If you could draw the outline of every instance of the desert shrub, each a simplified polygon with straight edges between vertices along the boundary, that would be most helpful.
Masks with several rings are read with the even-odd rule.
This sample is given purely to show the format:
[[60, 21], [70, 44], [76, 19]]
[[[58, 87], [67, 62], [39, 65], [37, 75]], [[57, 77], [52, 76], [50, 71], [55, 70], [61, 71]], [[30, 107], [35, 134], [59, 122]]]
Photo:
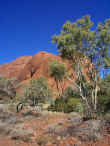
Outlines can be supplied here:
[[0, 99], [2, 99], [2, 97], [6, 97], [8, 99], [13, 99], [16, 95], [16, 83], [14, 82], [18, 81], [14, 78], [5, 78], [4, 76], [0, 75]]
[[26, 92], [27, 95], [25, 96], [29, 97], [27, 98], [33, 102], [33, 106], [34, 105], [40, 102], [43, 103], [50, 97], [50, 90], [48, 86], [48, 83], [46, 79], [42, 77], [41, 77], [37, 80], [32, 79], [30, 82], [30, 84]]
[[55, 106], [54, 104], [55, 111], [60, 112], [64, 112], [65, 105], [65, 101], [61, 98], [59, 98], [55, 100]]
[[55, 104], [53, 104], [47, 109], [50, 110], [60, 112], [69, 113], [75, 111], [76, 109], [77, 104], [80, 103], [80, 99], [78, 98], [69, 97], [69, 98], [65, 100], [64, 98], [58, 98], [55, 100]]
[[84, 111], [84, 105], [82, 103], [78, 103], [76, 106], [76, 112], [83, 113]]
[[67, 87], [64, 93], [62, 93], [62, 95], [60, 97], [56, 98], [55, 102], [49, 106], [48, 110], [60, 112], [69, 113], [75, 111], [76, 111], [76, 107], [79, 102], [80, 104], [80, 98], [78, 93], [77, 90], [73, 90], [71, 87]]
[[104, 113], [110, 110], [110, 97], [106, 95], [100, 95], [99, 98], [99, 104], [98, 102], [99, 109], [100, 111], [98, 112], [103, 113]]
[[[46, 79], [47, 78], [40, 77], [39, 79], [35, 80], [34, 79], [30, 80], [30, 81], [29, 85], [25, 86], [23, 93], [21, 96], [23, 97], [19, 98], [22, 100], [18, 102], [20, 102], [18, 105], [20, 105], [21, 103], [25, 104], [27, 103], [32, 106], [34, 106], [42, 103], [46, 103], [50, 97], [51, 97], [52, 93], [51, 89], [48, 87], [48, 83]], [[18, 109], [18, 107], [17, 105], [17, 109]]]
[[72, 87], [67, 87], [64, 92], [64, 93], [60, 96], [66, 100], [67, 99], [70, 97], [76, 98], [80, 98], [78, 91], [75, 89], [70, 88]]

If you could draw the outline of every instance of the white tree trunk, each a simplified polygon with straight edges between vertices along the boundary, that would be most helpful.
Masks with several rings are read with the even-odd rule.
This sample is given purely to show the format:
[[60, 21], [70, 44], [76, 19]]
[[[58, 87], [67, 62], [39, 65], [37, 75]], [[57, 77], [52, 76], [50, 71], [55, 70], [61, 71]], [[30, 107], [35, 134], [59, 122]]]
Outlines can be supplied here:
[[95, 92], [95, 97], [94, 101], [95, 99], [94, 104], [94, 110], [97, 110], [97, 94], [98, 88], [96, 83]]

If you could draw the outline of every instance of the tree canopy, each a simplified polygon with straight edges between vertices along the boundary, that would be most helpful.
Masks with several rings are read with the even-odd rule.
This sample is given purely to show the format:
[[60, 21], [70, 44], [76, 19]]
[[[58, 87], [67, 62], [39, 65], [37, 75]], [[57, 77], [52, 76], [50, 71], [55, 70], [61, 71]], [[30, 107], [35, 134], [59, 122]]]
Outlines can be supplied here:
[[110, 37], [110, 19], [105, 20], [104, 24], [100, 23], [99, 22], [96, 29], [94, 29], [92, 28], [94, 23], [91, 20], [90, 16], [88, 15], [89, 16], [85, 16], [79, 19], [75, 22], [73, 22], [67, 21], [63, 26], [61, 31], [59, 35], [54, 35], [52, 39], [53, 43], [56, 43], [57, 46], [60, 54], [63, 56], [61, 57], [65, 57], [69, 59], [76, 59], [76, 56], [88, 56], [94, 64], [99, 65], [99, 64], [103, 65], [108, 66], [110, 65], [109, 60], [109, 55]]

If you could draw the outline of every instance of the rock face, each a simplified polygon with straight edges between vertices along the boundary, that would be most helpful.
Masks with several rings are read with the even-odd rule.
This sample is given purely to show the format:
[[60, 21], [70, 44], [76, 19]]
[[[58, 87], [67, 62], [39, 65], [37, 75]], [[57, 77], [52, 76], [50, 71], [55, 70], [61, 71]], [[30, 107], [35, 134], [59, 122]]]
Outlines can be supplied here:
[[13, 77], [18, 77], [19, 74], [24, 67], [32, 57], [33, 56], [26, 56], [18, 58], [16, 60], [10, 63], [5, 64], [1, 66], [0, 67], [0, 74], [1, 74], [8, 78]]
[[23, 70], [21, 70], [21, 72], [18, 77], [18, 80], [22, 81], [20, 82], [25, 82], [29, 80], [29, 79], [33, 77], [34, 78], [36, 79], [40, 77], [46, 77], [48, 80], [48, 82], [51, 87], [55, 89], [56, 87], [56, 85], [54, 79], [50, 77], [49, 66], [50, 63], [54, 60], [56, 60], [60, 62], [63, 62], [61, 58], [62, 57], [56, 56], [55, 55], [45, 52], [41, 52], [32, 57], [32, 59], [30, 59], [30, 60], [25, 66]]
[[[61, 60], [63, 59], [59, 56], [56, 56], [52, 54], [45, 52], [40, 52], [31, 57], [32, 56], [27, 56], [19, 58], [12, 62], [4, 65], [0, 66], [0, 74], [2, 74], [6, 77], [16, 77], [19, 81], [19, 82], [23, 83], [27, 83], [29, 80], [29, 79], [33, 78], [37, 79], [42, 76], [42, 77], [46, 77], [48, 80], [49, 85], [54, 89], [56, 89], [56, 84], [53, 78], [50, 77], [49, 67], [49, 63], [50, 65], [51, 61], [56, 60], [65, 64], [68, 69], [70, 66], [67, 61]], [[70, 82], [66, 80], [64, 82], [64, 87], [71, 86]], [[86, 77], [87, 76], [86, 71], [87, 73], [87, 69], [85, 66], [84, 68], [83, 73]], [[86, 65], [86, 61], [85, 59], [84, 65]], [[75, 74], [74, 72], [74, 76], [75, 78]]]
[[45, 52], [41, 52], [32, 57], [32, 59], [30, 59], [30, 60], [25, 66], [23, 70], [21, 70], [21, 72], [18, 77], [20, 81], [26, 80], [32, 78], [32, 77], [37, 78], [41, 76], [47, 77], [47, 78], [51, 77], [49, 75], [49, 62], [50, 64], [52, 60], [57, 60], [61, 62], [61, 58], [58, 56], [56, 56], [52, 54]]

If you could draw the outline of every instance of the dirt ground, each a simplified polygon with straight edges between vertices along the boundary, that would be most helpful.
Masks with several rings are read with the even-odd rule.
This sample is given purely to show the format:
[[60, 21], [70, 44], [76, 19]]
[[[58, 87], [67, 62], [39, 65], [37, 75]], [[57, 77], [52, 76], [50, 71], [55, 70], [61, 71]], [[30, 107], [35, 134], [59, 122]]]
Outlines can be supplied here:
[[[110, 146], [110, 128], [109, 126], [105, 127], [102, 133], [101, 132], [102, 137], [98, 140], [93, 141], [89, 141], [85, 138], [85, 134], [82, 134], [79, 130], [77, 135], [76, 133], [75, 135], [74, 129], [83, 128], [87, 129], [87, 122], [83, 123], [84, 122], [81, 122], [75, 127], [71, 118], [70, 114], [59, 113], [45, 112], [40, 113], [28, 111], [23, 111], [19, 113], [9, 113], [9, 118], [7, 115], [5, 118], [2, 116], [1, 115], [0, 119], [2, 122], [3, 125], [8, 118], [8, 121], [13, 114], [15, 118], [16, 116], [16, 120], [10, 123], [9, 120], [6, 124], [5, 128], [4, 130], [1, 125], [0, 130], [0, 146]], [[18, 128], [18, 127], [23, 124], [22, 131]], [[22, 136], [19, 136], [20, 131]], [[31, 133], [29, 133], [30, 131], [28, 130], [31, 129]], [[9, 128], [8, 132], [6, 129]], [[28, 131], [28, 135], [26, 131]], [[25, 133], [23, 136], [23, 132]], [[4, 121], [4, 123], [3, 124], [3, 119]], [[2, 112], [1, 110], [0, 114]], [[21, 119], [21, 121], [18, 120]], [[15, 130], [16, 128], [16, 132]]]

